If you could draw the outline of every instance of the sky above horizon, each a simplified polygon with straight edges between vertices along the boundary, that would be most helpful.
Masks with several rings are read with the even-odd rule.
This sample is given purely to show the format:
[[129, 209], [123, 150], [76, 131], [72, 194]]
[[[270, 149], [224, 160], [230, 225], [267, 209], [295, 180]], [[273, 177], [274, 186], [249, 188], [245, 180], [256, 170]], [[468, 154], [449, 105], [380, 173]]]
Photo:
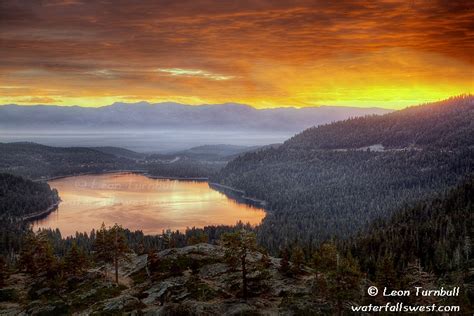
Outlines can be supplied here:
[[0, 2], [0, 103], [101, 106], [117, 102], [159, 102], [170, 101], [191, 104], [237, 102], [260, 108], [289, 106], [300, 107], [324, 105], [400, 108], [415, 104], [434, 101], [474, 91], [473, 57], [474, 53], [474, 11], [472, 2], [456, 0], [363, 1], [359, 0], [325, 1], [287, 0], [189, 0], [179, 1], [165, 0], [127, 1], [47, 0], [37, 1], [5, 0]]

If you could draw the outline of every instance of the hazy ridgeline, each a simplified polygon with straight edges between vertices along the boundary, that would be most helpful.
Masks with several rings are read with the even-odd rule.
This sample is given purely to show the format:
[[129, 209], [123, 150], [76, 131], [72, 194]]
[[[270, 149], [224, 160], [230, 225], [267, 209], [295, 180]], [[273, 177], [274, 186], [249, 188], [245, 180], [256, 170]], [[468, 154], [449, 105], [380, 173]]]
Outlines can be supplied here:
[[145, 101], [132, 104], [118, 103], [108, 106], [96, 108], [53, 106], [24, 106], [10, 105], [0, 106], [0, 142], [30, 141], [53, 146], [82, 146], [86, 147], [105, 146], [118, 146], [142, 152], [169, 152], [207, 144], [227, 144], [248, 146], [272, 144], [281, 142], [298, 132], [308, 127], [363, 115], [388, 113], [389, 110], [374, 108], [322, 107], [296, 109], [292, 108], [266, 109], [258, 110], [246, 105], [230, 103], [226, 104], [192, 106], [174, 103], [166, 103], [150, 104]]

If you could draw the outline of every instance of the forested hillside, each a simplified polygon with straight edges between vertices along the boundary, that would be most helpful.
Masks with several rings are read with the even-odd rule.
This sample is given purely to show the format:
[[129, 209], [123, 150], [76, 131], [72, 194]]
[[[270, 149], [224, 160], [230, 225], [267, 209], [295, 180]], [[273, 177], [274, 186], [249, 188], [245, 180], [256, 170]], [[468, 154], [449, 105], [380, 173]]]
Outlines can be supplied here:
[[295, 136], [285, 143], [289, 149], [355, 149], [379, 144], [387, 148], [438, 148], [464, 148], [473, 145], [474, 135], [474, 95], [463, 95], [439, 102], [411, 107], [404, 110], [387, 114], [353, 118], [326, 125], [310, 128]]
[[145, 159], [147, 155], [143, 153], [139, 153], [134, 151], [119, 147], [115, 147], [107, 146], [105, 147], [90, 147], [90, 149], [109, 154], [119, 157], [125, 158], [133, 160], [140, 160]]
[[[245, 191], [246, 195], [266, 200], [272, 213], [265, 220], [259, 231], [259, 241], [275, 253], [283, 245], [297, 243], [314, 246], [321, 241], [335, 236], [346, 237], [366, 228], [374, 219], [387, 218], [399, 209], [434, 195], [456, 185], [474, 170], [474, 129], [473, 120], [474, 98], [470, 96], [454, 98], [443, 102], [415, 107], [378, 117], [370, 117], [334, 123], [326, 126], [309, 129], [289, 140], [279, 147], [246, 154], [230, 162], [216, 177], [216, 181]], [[375, 150], [361, 148], [379, 144]]]
[[80, 147], [73, 147], [67, 148], [46, 146], [33, 143], [0, 143], [0, 171], [18, 175], [34, 179], [44, 177], [51, 177], [86, 172], [96, 172], [133, 167], [135, 163], [128, 159], [119, 157], [93, 149]]
[[262, 146], [242, 146], [221, 144], [219, 145], [206, 145], [194, 147], [190, 148], [186, 150], [177, 152], [171, 155], [178, 156], [184, 158], [188, 158], [209, 161], [230, 161], [229, 157], [234, 158], [239, 155], [246, 152], [254, 151], [260, 148]]
[[25, 216], [29, 216], [46, 211], [55, 205], [59, 199], [57, 191], [53, 189], [46, 183], [39, 183], [24, 179], [13, 175], [0, 173], [0, 256], [14, 250], [18, 250], [20, 242], [27, 227], [27, 223], [22, 220]]
[[[10, 173], [31, 179], [46, 179], [52, 177], [74, 175], [84, 173], [96, 173], [127, 170], [138, 170], [146, 172], [153, 176], [162, 177], [177, 177], [184, 178], [207, 177], [217, 172], [230, 160], [248, 147], [237, 147], [230, 151], [228, 156], [225, 151], [216, 155], [214, 146], [195, 148], [185, 151], [167, 154], [144, 154], [117, 147], [54, 147], [31, 143], [19, 142], [21, 143], [0, 143], [0, 172]], [[223, 147], [233, 147], [226, 145], [219, 145]], [[254, 148], [248, 146], [249, 150]]]
[[472, 238], [474, 238], [474, 178], [470, 178], [448, 193], [425, 201], [420, 202], [413, 206], [401, 210], [388, 220], [374, 221], [367, 232], [347, 242], [348, 248], [353, 255], [358, 259], [363, 271], [367, 271], [374, 276], [377, 269], [383, 261], [389, 261], [395, 271], [404, 271], [410, 263], [420, 260], [421, 265], [427, 270], [439, 274], [455, 271], [460, 271], [473, 266], [474, 260], [473, 252], [474, 244]]
[[58, 194], [55, 189], [51, 189], [49, 185], [46, 183], [33, 182], [13, 175], [0, 173], [0, 216], [4, 218], [10, 216], [20, 217], [45, 210], [58, 201]]

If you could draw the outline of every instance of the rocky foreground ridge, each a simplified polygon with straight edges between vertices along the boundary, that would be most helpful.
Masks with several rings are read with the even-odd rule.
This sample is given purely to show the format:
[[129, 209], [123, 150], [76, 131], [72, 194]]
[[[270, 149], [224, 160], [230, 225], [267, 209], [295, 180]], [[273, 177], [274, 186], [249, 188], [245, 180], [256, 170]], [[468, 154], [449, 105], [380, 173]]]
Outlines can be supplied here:
[[[153, 261], [149, 255], [133, 255], [128, 262], [123, 262], [120, 272], [120, 285], [116, 285], [108, 278], [104, 277], [104, 267], [90, 270], [82, 276], [69, 280], [71, 287], [58, 293], [47, 287], [42, 287], [41, 279], [30, 279], [26, 274], [16, 274], [11, 276], [5, 288], [0, 291], [0, 315], [114, 315], [118, 314], [133, 315], [289, 315], [318, 314], [326, 312], [331, 307], [313, 294], [315, 286], [315, 275], [308, 267], [302, 267], [302, 272], [297, 276], [290, 277], [281, 271], [281, 259], [269, 257], [262, 258], [262, 253], [254, 252], [247, 257], [249, 298], [245, 300], [240, 297], [242, 283], [241, 270], [230, 265], [225, 259], [225, 249], [219, 246], [202, 243], [182, 248], [171, 248], [152, 255]], [[4, 300], [7, 295], [15, 296], [15, 299]], [[108, 276], [112, 274], [109, 267]]]

